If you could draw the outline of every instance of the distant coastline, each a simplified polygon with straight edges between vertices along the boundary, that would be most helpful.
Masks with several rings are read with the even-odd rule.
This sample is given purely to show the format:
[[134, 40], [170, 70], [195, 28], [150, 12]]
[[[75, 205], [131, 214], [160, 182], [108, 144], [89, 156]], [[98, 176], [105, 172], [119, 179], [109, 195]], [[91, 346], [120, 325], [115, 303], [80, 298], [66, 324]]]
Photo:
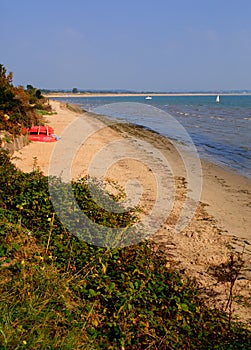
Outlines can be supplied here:
[[214, 96], [218, 95], [225, 96], [250, 96], [251, 92], [221, 92], [223, 93], [215, 92], [216, 93], [211, 92], [181, 93], [133, 93], [127, 92], [129, 93], [113, 92], [80, 92], [76, 93], [66, 92], [52, 92], [50, 93], [43, 93], [44, 96], [48, 98], [52, 98], [57, 97], [61, 98], [68, 97], [72, 98], [77, 97], [87, 97], [85, 98], [94, 97], [119, 97], [140, 96], [144, 97], [149, 96], [155, 97], [153, 96]]

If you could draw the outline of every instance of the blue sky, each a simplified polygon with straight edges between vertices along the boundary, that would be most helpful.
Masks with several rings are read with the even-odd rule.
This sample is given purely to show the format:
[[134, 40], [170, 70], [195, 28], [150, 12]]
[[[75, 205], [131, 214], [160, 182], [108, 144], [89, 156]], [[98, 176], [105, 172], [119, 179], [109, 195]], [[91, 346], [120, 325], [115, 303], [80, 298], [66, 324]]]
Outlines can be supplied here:
[[8, 71], [14, 71], [14, 85], [24, 85], [31, 84], [40, 88], [63, 89], [76, 87], [80, 89], [125, 89], [141, 91], [173, 91], [251, 89], [251, 0], [245, 0], [174, 0], [61, 0], [0, 0], [1, 19], [0, 24], [0, 63], [4, 64]]

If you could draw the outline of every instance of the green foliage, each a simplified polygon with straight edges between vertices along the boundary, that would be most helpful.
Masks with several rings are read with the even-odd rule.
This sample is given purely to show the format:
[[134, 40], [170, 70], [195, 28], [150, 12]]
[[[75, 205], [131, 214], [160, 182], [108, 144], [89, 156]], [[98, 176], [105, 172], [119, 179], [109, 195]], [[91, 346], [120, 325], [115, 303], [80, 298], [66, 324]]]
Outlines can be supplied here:
[[15, 99], [15, 92], [12, 83], [12, 73], [7, 74], [6, 68], [1, 64], [0, 65], [0, 111], [8, 112], [9, 111], [17, 107], [18, 105], [18, 100]]
[[39, 89], [35, 88], [31, 85], [28, 84], [27, 86], [27, 90], [26, 90], [29, 95], [29, 100], [30, 104], [35, 104], [39, 103], [39, 100], [43, 99], [43, 97], [41, 91]]
[[38, 104], [37, 106], [36, 104], [36, 109], [37, 107], [36, 111], [40, 116], [51, 115], [57, 113], [55, 112], [51, 112], [45, 109], [41, 109], [44, 107], [43, 106]]
[[[1, 349], [126, 349], [249, 349], [251, 345], [251, 333], [241, 325], [233, 322], [229, 330], [227, 316], [224, 312], [208, 308], [201, 297], [196, 283], [191, 280], [183, 280], [178, 272], [167, 269], [165, 257], [155, 252], [154, 245], [147, 242], [121, 249], [99, 248], [88, 244], [69, 233], [62, 225], [55, 214], [48, 189], [48, 178], [35, 171], [29, 174], [22, 173], [13, 166], [5, 153], [0, 153], [0, 254], [1, 274], [0, 293], [1, 297], [0, 310], [0, 339]], [[136, 218], [133, 212], [126, 213], [124, 217], [107, 212], [97, 206], [90, 195], [85, 178], [71, 184], [80, 207], [91, 219], [103, 225], [117, 227], [130, 225]], [[64, 185], [55, 179], [59, 195]], [[109, 201], [102, 192], [98, 190], [97, 194]], [[59, 204], [64, 205], [64, 197]]]

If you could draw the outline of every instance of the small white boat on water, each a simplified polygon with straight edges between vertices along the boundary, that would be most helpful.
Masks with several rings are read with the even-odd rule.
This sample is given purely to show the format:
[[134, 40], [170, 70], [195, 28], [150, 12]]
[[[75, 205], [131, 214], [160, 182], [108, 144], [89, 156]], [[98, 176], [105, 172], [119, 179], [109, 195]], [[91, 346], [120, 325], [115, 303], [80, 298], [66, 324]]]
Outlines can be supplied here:
[[153, 98], [150, 96], [146, 96], [145, 99], [147, 100], [151, 100]]
[[216, 98], [216, 103], [220, 103], [220, 96], [218, 94]]

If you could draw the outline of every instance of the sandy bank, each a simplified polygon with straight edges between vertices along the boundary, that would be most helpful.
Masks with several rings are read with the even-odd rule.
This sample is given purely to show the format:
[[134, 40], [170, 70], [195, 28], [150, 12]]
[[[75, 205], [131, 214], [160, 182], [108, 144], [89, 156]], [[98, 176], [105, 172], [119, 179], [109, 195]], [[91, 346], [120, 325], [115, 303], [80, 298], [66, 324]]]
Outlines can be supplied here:
[[[107, 127], [89, 113], [83, 113], [81, 117], [81, 122], [89, 136], [76, 153], [71, 167], [71, 176], [75, 178], [88, 174], [93, 170], [90, 166], [92, 162], [99, 164], [96, 157], [104, 160], [102, 164], [94, 169], [101, 172], [105, 169], [105, 177], [117, 181], [124, 189], [129, 178], [134, 180], [135, 195], [133, 200], [139, 198], [137, 203], [143, 208], [142, 218], [147, 217], [156, 203], [159, 189], [163, 186], [163, 192], [168, 186], [172, 187], [173, 197], [166, 193], [165, 204], [172, 199], [170, 213], [166, 216], [160, 228], [153, 237], [167, 256], [169, 265], [177, 267], [186, 274], [197, 278], [206, 294], [210, 294], [213, 288], [219, 301], [226, 302], [226, 285], [217, 283], [215, 278], [208, 272], [209, 266], [217, 266], [228, 259], [230, 252], [227, 246], [236, 243], [241, 246], [245, 245], [246, 252], [250, 252], [251, 234], [251, 181], [207, 162], [202, 161], [203, 182], [202, 191], [197, 206], [193, 206], [192, 214], [183, 230], [177, 233], [175, 226], [184, 206], [189, 189], [187, 187], [186, 170], [183, 162], [174, 146], [167, 139], [147, 130], [126, 125], [116, 125], [112, 127]], [[51, 156], [57, 144], [32, 143], [14, 154], [13, 162], [22, 170], [28, 172], [32, 170], [35, 163], [46, 176], [48, 174]], [[70, 141], [75, 134], [70, 135], [66, 130], [78, 120], [79, 114], [68, 109], [64, 104], [54, 101], [50, 101], [57, 114], [47, 117], [48, 123], [55, 129], [55, 133], [62, 136], [61, 142], [68, 137]], [[156, 170], [151, 170], [147, 164], [152, 152], [158, 151], [167, 159], [172, 171], [166, 184], [156, 187], [156, 176], [153, 171], [162, 172], [166, 170], [156, 162]], [[236, 293], [241, 293], [243, 300], [248, 300], [251, 296], [251, 283], [245, 278], [238, 282]], [[111, 161], [103, 156], [103, 152], [109, 143], [115, 147], [108, 150], [108, 157], [118, 152], [122, 155], [116, 162], [111, 156]], [[243, 319], [249, 318], [249, 310], [236, 304], [235, 309]], [[58, 160], [61, 167], [68, 149], [62, 151], [62, 158]], [[148, 153], [143, 151], [145, 141], [152, 147]], [[250, 254], [244, 254], [246, 266], [250, 266]], [[161, 182], [165, 178], [160, 174]], [[116, 191], [114, 187], [108, 190]], [[135, 194], [140, 189], [139, 194]], [[245, 276], [248, 277], [248, 271]]]

